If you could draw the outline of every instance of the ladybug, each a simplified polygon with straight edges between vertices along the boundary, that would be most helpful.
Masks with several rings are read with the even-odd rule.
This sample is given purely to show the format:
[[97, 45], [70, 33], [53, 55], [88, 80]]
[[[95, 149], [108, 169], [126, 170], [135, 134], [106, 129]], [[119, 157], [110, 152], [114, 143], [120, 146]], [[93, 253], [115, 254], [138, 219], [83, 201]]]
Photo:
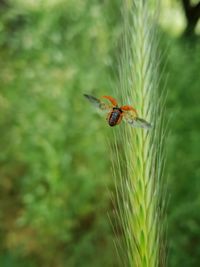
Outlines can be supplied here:
[[138, 117], [137, 111], [131, 106], [130, 105], [118, 106], [117, 100], [110, 96], [102, 96], [102, 98], [104, 98], [110, 101], [110, 105], [93, 96], [84, 93], [84, 97], [94, 106], [100, 110], [107, 113], [107, 120], [108, 124], [112, 127], [117, 125], [119, 125], [123, 118], [127, 123], [133, 127], [145, 128], [148, 129], [152, 127], [150, 123], [143, 119]]

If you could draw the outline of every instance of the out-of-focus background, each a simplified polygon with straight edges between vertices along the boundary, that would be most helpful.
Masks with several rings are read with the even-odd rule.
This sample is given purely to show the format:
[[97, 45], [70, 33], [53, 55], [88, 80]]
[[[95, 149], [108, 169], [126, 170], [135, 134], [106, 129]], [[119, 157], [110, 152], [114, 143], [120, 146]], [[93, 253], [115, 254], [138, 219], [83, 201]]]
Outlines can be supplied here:
[[[107, 148], [107, 137], [112, 129], [106, 126], [104, 119], [93, 113], [91, 108], [83, 97], [83, 93], [91, 93], [97, 96], [111, 93], [117, 82], [117, 60], [120, 56], [118, 47], [122, 26], [120, 9], [121, 1], [111, 0], [75, 0], [0, 0], [0, 188], [0, 265], [4, 267], [66, 267], [82, 267], [119, 266], [113, 241], [115, 239], [108, 214], [111, 216], [113, 207], [110, 195], [114, 185], [111, 173], [111, 163]], [[200, 125], [199, 121], [200, 111], [200, 54], [199, 35], [200, 31], [199, 12], [200, 1], [164, 0], [161, 4], [159, 27], [160, 33], [160, 46], [162, 51], [163, 81], [168, 77], [167, 115], [171, 117], [169, 127], [170, 133], [167, 143], [168, 152], [167, 163], [168, 189], [168, 266], [199, 267], [200, 259]]]

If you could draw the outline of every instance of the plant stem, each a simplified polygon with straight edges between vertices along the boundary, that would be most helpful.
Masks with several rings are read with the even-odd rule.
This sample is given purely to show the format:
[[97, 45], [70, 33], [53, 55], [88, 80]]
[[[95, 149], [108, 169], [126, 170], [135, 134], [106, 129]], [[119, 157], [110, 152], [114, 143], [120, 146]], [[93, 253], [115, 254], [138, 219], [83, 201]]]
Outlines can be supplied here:
[[162, 126], [163, 122], [163, 99], [159, 97], [158, 86], [158, 65], [159, 59], [157, 49], [157, 39], [152, 17], [150, 15], [148, 1], [134, 0], [132, 4], [128, 3], [124, 8], [124, 28], [123, 51], [119, 73], [119, 89], [118, 94], [125, 103], [132, 105], [137, 109], [139, 116], [152, 123], [154, 127], [150, 130], [133, 128], [126, 124], [115, 137], [115, 152], [117, 156], [116, 164], [114, 164], [115, 176], [118, 176], [120, 181], [117, 185], [117, 189], [118, 215], [121, 222], [125, 239], [125, 251], [127, 252], [128, 266], [149, 267], [159, 266], [163, 256], [161, 251], [162, 243], [162, 213], [164, 202], [161, 197], [162, 193], [163, 148], [163, 130]]

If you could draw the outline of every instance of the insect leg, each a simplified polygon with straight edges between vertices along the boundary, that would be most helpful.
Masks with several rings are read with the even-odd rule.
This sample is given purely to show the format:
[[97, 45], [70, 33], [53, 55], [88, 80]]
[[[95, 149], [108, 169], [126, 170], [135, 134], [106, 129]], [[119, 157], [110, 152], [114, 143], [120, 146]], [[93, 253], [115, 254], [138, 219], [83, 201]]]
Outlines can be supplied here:
[[117, 102], [113, 97], [109, 96], [102, 96], [102, 98], [106, 98], [107, 99], [111, 102], [113, 106], [117, 106]]
[[133, 111], [137, 117], [137, 113], [136, 109], [129, 105], [124, 105], [126, 106], [121, 106], [120, 109], [124, 111]]

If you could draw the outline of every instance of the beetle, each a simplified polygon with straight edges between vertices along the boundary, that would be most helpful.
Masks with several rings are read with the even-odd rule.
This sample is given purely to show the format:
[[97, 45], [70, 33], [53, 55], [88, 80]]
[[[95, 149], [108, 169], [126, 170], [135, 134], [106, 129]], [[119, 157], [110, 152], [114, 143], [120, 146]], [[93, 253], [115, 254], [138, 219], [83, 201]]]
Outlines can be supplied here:
[[139, 117], [135, 108], [129, 105], [118, 106], [117, 100], [110, 96], [102, 96], [102, 98], [104, 98], [110, 101], [110, 104], [107, 104], [99, 99], [91, 95], [85, 94], [84, 95], [84, 96], [91, 104], [97, 108], [102, 111], [107, 112], [107, 120], [108, 124], [112, 127], [117, 125], [121, 122], [123, 118], [127, 123], [133, 127], [144, 128], [148, 129], [152, 127], [150, 123], [143, 119]]

